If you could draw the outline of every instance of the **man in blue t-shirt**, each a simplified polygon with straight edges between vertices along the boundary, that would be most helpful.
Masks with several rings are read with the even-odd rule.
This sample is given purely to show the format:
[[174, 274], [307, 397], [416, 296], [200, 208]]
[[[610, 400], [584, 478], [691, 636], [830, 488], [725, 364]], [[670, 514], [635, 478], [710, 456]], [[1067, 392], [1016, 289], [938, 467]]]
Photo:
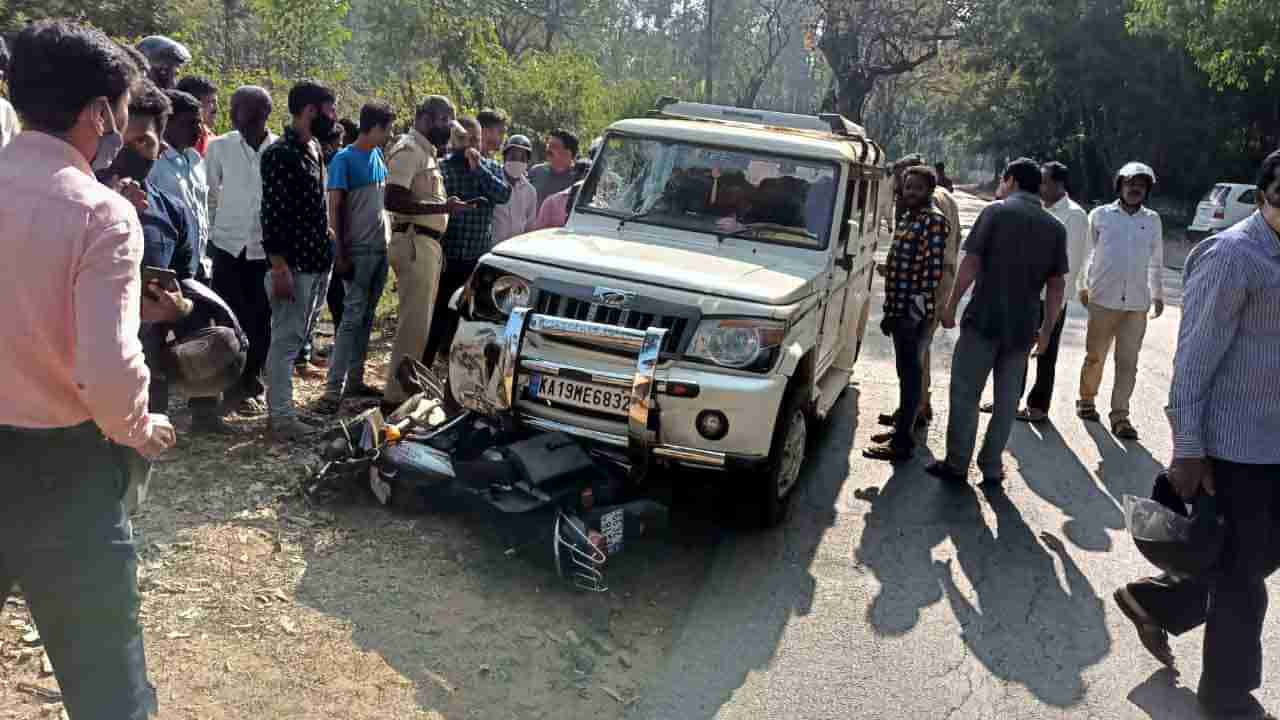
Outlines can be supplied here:
[[315, 409], [324, 413], [336, 413], [344, 397], [363, 396], [379, 397], [382, 392], [365, 384], [364, 373], [369, 340], [376, 309], [388, 275], [387, 245], [389, 237], [389, 226], [384, 209], [384, 196], [387, 174], [381, 148], [386, 144], [396, 115], [386, 103], [370, 103], [361, 108], [358, 138], [335, 155], [328, 168], [329, 221], [336, 237], [336, 247], [333, 280], [344, 282], [345, 296], [342, 318], [328, 372], [326, 392]]

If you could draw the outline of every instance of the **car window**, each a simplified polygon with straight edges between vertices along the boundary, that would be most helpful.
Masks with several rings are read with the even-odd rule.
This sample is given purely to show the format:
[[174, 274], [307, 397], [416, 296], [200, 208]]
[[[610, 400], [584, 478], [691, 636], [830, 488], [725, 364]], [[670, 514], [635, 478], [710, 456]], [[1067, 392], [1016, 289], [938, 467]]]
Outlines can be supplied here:
[[832, 223], [832, 209], [835, 196], [837, 167], [834, 163], [653, 138], [614, 134], [608, 136], [577, 202], [577, 209], [647, 223], [694, 231], [720, 234], [731, 232], [750, 239], [815, 248], [826, 247]]
[[1225, 190], [1227, 186], [1221, 185], [1216, 185], [1210, 189], [1202, 199], [1201, 202], [1214, 203], [1221, 192]]
[[1242, 193], [1236, 202], [1251, 206], [1257, 204], [1257, 193], [1256, 189], [1251, 188]]

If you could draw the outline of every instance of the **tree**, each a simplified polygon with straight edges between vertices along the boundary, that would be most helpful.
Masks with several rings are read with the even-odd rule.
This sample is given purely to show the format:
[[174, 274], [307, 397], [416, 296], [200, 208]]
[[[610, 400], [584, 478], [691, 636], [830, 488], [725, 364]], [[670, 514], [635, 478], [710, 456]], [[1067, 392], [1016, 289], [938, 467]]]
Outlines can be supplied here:
[[733, 29], [730, 35], [741, 40], [737, 45], [737, 57], [729, 64], [735, 90], [733, 97], [738, 107], [755, 107], [762, 89], [783, 53], [793, 42], [806, 22], [806, 15], [812, 9], [805, 0], [751, 0], [746, 5], [743, 23]]
[[252, 7], [262, 22], [262, 39], [271, 50], [271, 64], [284, 75], [302, 78], [316, 74], [322, 69], [331, 69], [340, 64], [342, 49], [352, 36], [343, 23], [350, 10], [349, 0], [252, 0]]
[[820, 15], [815, 27], [816, 46], [832, 70], [833, 82], [826, 106], [858, 122], [862, 121], [867, 100], [881, 79], [909, 73], [937, 57], [943, 42], [957, 39], [961, 18], [960, 5], [952, 0], [819, 0]]
[[1244, 90], [1254, 87], [1275, 89], [1280, 82], [1280, 5], [1264, 0], [1135, 0], [1128, 18], [1131, 28], [1142, 34], [1167, 37], [1178, 46], [1185, 48], [1218, 88]]
[[0, 28], [17, 31], [30, 21], [51, 18], [65, 18], [94, 25], [111, 36], [132, 38], [161, 32], [170, 27], [169, 3], [159, 0], [101, 0], [97, 2], [82, 0], [8, 0], [0, 4]]

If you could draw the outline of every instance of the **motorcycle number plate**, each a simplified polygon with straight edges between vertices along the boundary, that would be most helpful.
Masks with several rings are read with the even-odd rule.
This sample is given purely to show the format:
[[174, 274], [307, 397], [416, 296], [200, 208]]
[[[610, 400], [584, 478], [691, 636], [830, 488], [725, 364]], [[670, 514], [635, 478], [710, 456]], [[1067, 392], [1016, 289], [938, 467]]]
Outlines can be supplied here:
[[605, 536], [607, 544], [607, 554], [611, 556], [621, 552], [624, 544], [624, 527], [625, 517], [624, 510], [620, 508], [602, 515], [600, 531]]

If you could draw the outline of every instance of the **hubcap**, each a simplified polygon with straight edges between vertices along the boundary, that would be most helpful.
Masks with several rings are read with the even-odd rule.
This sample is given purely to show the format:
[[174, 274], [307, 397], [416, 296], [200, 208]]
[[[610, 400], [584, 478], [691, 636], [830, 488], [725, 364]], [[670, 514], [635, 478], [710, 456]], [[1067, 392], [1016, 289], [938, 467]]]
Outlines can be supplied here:
[[802, 410], [797, 409], [792, 416], [784, 439], [778, 472], [778, 499], [786, 496], [797, 482], [803, 461], [807, 435], [807, 424]]

